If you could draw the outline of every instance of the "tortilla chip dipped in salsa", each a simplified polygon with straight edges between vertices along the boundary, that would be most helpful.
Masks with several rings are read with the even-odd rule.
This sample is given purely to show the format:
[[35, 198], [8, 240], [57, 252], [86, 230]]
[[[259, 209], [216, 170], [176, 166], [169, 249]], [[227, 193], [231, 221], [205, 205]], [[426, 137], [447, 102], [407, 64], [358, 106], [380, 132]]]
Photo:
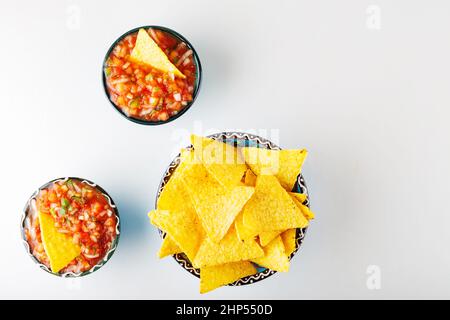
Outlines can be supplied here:
[[[297, 229], [308, 227], [308, 220], [314, 216], [307, 206], [307, 195], [291, 192], [301, 168], [306, 150], [289, 150], [285, 153], [262, 153], [251, 166], [247, 161], [254, 155], [259, 155], [259, 151], [252, 150], [246, 154], [246, 147], [237, 147], [219, 140], [191, 135], [192, 148], [182, 149], [177, 167], [163, 181], [156, 209], [150, 213], [151, 222], [166, 233], [158, 257], [177, 254], [177, 260], [187, 258], [200, 276], [200, 292], [205, 293], [267, 269], [284, 272], [289, 270], [291, 254], [297, 249]], [[281, 171], [273, 171], [274, 162], [268, 161], [273, 155], [279, 157]]]
[[167, 73], [171, 73], [178, 77], [182, 78], [186, 78], [184, 74], [170, 61], [166, 55], [157, 44], [144, 29], [140, 29], [137, 36], [136, 43], [131, 53], [130, 57], [133, 61], [149, 65], [163, 72]]
[[188, 44], [167, 30], [155, 28], [144, 29], [128, 34], [117, 42], [105, 61], [104, 70], [106, 88], [110, 100], [119, 111], [128, 117], [146, 122], [157, 122], [166, 121], [183, 111], [191, 104], [197, 91], [197, 69], [195, 53]]
[[49, 259], [52, 272], [57, 273], [62, 269], [67, 266], [70, 262], [81, 254], [81, 249], [79, 245], [75, 243], [71, 237], [63, 233], [59, 232], [55, 225], [53, 218], [48, 214], [40, 212], [38, 213], [41, 232], [42, 242]]
[[24, 229], [25, 236], [33, 256], [55, 274], [72, 273], [78, 275], [91, 270], [98, 266], [108, 258], [108, 254], [113, 249], [113, 244], [116, 240], [119, 223], [116, 210], [105, 193], [96, 186], [91, 184], [86, 181], [73, 178], [56, 180], [40, 190], [38, 194], [31, 200], [26, 217]]

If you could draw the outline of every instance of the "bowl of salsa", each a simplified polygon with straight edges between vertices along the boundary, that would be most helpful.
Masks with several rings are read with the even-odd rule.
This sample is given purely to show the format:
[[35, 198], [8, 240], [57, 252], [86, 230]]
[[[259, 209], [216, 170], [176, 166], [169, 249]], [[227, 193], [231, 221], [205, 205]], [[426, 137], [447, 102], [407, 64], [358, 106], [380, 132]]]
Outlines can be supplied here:
[[159, 125], [175, 120], [187, 111], [195, 101], [200, 88], [202, 72], [200, 61], [195, 50], [188, 40], [178, 33], [168, 28], [159, 26], [144, 26], [130, 30], [118, 38], [111, 46], [106, 54], [103, 65], [102, 75], [104, 88], [108, 99], [117, 111], [129, 120], [140, 124], [151, 125]]
[[118, 210], [111, 197], [99, 186], [89, 180], [72, 177], [55, 179], [47, 183], [34, 192], [27, 202], [21, 217], [21, 228], [22, 238], [27, 252], [40, 268], [54, 275], [65, 277], [76, 277], [90, 274], [101, 268], [112, 256], [118, 244], [120, 232], [120, 220]]

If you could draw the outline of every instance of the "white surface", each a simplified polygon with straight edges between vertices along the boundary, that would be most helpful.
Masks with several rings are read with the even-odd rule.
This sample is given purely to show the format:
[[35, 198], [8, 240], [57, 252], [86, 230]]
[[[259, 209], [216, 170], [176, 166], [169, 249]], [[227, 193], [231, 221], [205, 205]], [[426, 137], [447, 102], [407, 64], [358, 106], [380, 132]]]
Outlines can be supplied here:
[[[1, 167], [0, 298], [205, 298], [375, 298], [450, 298], [450, 214], [449, 197], [450, 161], [449, 124], [450, 82], [449, 1], [414, 1], [401, 0], [295, 1], [90, 1], [54, 1], [2, 1], [0, 5], [1, 61], [0, 91], [2, 115], [0, 119]], [[304, 169], [317, 219], [312, 222], [303, 247], [294, 259], [289, 274], [279, 274], [254, 285], [238, 288], [223, 288], [203, 296], [198, 295], [198, 281], [170, 259], [158, 260], [155, 255], [160, 242], [156, 230], [148, 223], [146, 214], [153, 206], [156, 190], [162, 174], [178, 147], [187, 141], [190, 132], [207, 133], [234, 129], [255, 130], [279, 130], [279, 145], [284, 148], [307, 147], [310, 153]], [[123, 224], [119, 248], [109, 263], [95, 274], [77, 281], [59, 279], [39, 270], [25, 253], [19, 235], [19, 215], [27, 199], [36, 188], [53, 178], [68, 175], [85, 177], [103, 186], [118, 204]], [[165, 126], [147, 127], [127, 121], [114, 111], [105, 97], [100, 79], [102, 60], [110, 44], [126, 30], [145, 24], [170, 26], [188, 38], [197, 50], [204, 68], [203, 86], [196, 104], [181, 118]], [[381, 289], [368, 290], [366, 268], [375, 264], [381, 269]], [[367, 27], [368, 5], [377, 5], [381, 13], [381, 29], [375, 30]], [[81, 9], [79, 28], [69, 19]]]

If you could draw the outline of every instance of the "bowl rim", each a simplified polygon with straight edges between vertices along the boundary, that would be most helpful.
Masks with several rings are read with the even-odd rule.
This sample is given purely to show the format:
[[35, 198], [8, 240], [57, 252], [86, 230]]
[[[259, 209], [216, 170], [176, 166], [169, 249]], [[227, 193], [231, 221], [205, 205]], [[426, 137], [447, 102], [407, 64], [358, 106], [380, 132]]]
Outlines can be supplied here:
[[[235, 147], [237, 145], [236, 141], [251, 141], [256, 142], [257, 148], [261, 147], [273, 150], [282, 150], [279, 146], [267, 139], [254, 134], [239, 132], [223, 132], [219, 133], [211, 134], [206, 137], [216, 140], [221, 140], [223, 141], [233, 139]], [[277, 273], [277, 271], [262, 267], [256, 274], [244, 277], [226, 286], [240, 286], [254, 283], [265, 279]], [[157, 208], [157, 203], [162, 191], [180, 162], [181, 153], [179, 153], [170, 163], [166, 169], [159, 183], [155, 200], [154, 208]], [[198, 278], [200, 277], [199, 269], [194, 268], [188, 258], [182, 253], [172, 255], [172, 258], [186, 271]], [[298, 192], [303, 191], [307, 196], [306, 200], [303, 204], [310, 207], [310, 200], [309, 191], [302, 173], [300, 173], [297, 177], [293, 190], [293, 192]], [[289, 257], [289, 261], [295, 256], [303, 242], [308, 228], [308, 226], [304, 228], [296, 228], [296, 247]], [[165, 239], [166, 233], [158, 228], [157, 229], [161, 239]], [[188, 149], [192, 149], [192, 143], [185, 148]]]
[[[21, 239], [27, 253], [38, 266], [41, 269], [53, 275], [64, 278], [71, 278], [82, 277], [93, 273], [102, 267], [110, 260], [118, 246], [121, 232], [121, 222], [119, 212], [117, 206], [109, 194], [99, 185], [87, 179], [69, 176], [54, 179], [44, 184], [33, 192], [31, 196], [28, 199], [22, 211], [20, 218], [20, 227]], [[46, 265], [42, 263], [32, 254], [30, 246], [25, 235], [25, 222], [27, 218], [31, 202], [38, 195], [40, 191], [47, 188], [55, 182], [71, 180], [70, 179], [79, 181], [87, 184], [95, 188], [102, 193], [102, 195], [106, 197], [110, 205], [113, 210], [117, 220], [116, 227], [116, 236], [112, 243], [111, 248], [105, 254], [102, 260], [101, 260], [89, 270], [79, 273], [70, 272], [60, 273], [52, 272]]]
[[[116, 111], [128, 120], [135, 123], [143, 125], [154, 126], [170, 123], [180, 117], [189, 110], [196, 100], [201, 87], [202, 79], [202, 66], [197, 52], [191, 43], [183, 36], [179, 33], [167, 27], [156, 25], [143, 25], [145, 26], [136, 27], [124, 33], [113, 42], [107, 51], [103, 60], [102, 67], [102, 85], [107, 99]], [[156, 29], [170, 34], [187, 45], [189, 49], [193, 50], [193, 55], [196, 66], [196, 74], [195, 85], [192, 99], [180, 112], [164, 121], [150, 121], [128, 116], [112, 101], [109, 94], [104, 70], [105, 68], [105, 64], [110, 54], [117, 44], [120, 41], [129, 35], [137, 32], [141, 29], [149, 29], [151, 28]]]

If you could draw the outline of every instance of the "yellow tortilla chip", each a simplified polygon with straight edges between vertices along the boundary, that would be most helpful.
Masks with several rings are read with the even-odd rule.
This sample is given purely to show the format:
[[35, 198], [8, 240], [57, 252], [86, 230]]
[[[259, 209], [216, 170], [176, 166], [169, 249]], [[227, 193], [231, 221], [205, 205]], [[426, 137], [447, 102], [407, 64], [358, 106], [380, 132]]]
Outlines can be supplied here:
[[225, 237], [218, 243], [215, 242], [208, 238], [206, 238], [201, 245], [194, 260], [196, 265], [201, 268], [210, 266], [219, 265], [231, 262], [241, 261], [263, 256], [264, 252], [255, 240], [240, 241], [237, 236], [235, 229], [232, 227]]
[[275, 230], [273, 231], [266, 231], [259, 234], [259, 240], [262, 247], [263, 245], [263, 247], [267, 245], [274, 239], [284, 231]]
[[192, 149], [188, 149], [183, 148], [180, 152], [180, 164], [184, 162], [185, 163], [191, 163], [195, 162], [195, 160], [194, 153]]
[[254, 265], [247, 261], [242, 261], [238, 262], [234, 262], [221, 265], [214, 266], [201, 268], [200, 273], [200, 293], [205, 293], [213, 290], [217, 288], [234, 282], [244, 277], [255, 274], [257, 271]]
[[157, 210], [153, 210], [148, 214], [152, 223], [165, 232], [171, 237], [179, 248], [183, 251], [192, 263], [202, 240], [202, 234], [201, 227], [198, 222], [194, 213], [190, 211], [179, 211]]
[[175, 65], [173, 65], [166, 55], [157, 44], [150, 36], [146, 30], [140, 29], [138, 33], [136, 42], [135, 46], [132, 51], [130, 57], [132, 60], [140, 63], [147, 64], [163, 72], [167, 73], [171, 73], [179, 77], [184, 79], [185, 75], [179, 71]]
[[224, 237], [238, 214], [254, 192], [254, 187], [239, 186], [229, 189], [225, 188], [209, 175], [206, 169], [203, 165], [195, 165], [195, 169], [185, 170], [185, 174], [183, 180], [187, 189], [196, 212], [208, 237], [213, 241], [218, 242]]
[[295, 251], [296, 247], [296, 235], [297, 229], [288, 229], [281, 234], [281, 237], [285, 248], [285, 252], [288, 257]]
[[292, 193], [291, 191], [290, 195], [296, 204], [300, 209], [303, 215], [307, 220], [311, 220], [314, 219], [315, 216], [313, 212], [305, 205], [303, 203], [306, 199], [307, 198], [306, 194]]
[[300, 204], [300, 206], [299, 206], [303, 215], [307, 218], [305, 219], [311, 220], [315, 218], [315, 216], [314, 214], [306, 205]]
[[263, 175], [257, 177], [255, 192], [251, 199], [248, 201], [243, 210], [243, 225], [248, 229], [250, 234], [257, 235], [265, 231], [284, 230], [292, 228], [302, 228], [308, 225], [308, 220], [304, 217], [294, 201], [289, 195], [281, 186], [278, 181], [274, 176]]
[[278, 236], [271, 242], [265, 247], [263, 247], [264, 252], [264, 256], [256, 259], [250, 259], [255, 263], [263, 267], [269, 268], [269, 269], [281, 272], [288, 272], [290, 264], [287, 254], [286, 254], [284, 245], [282, 240], [280, 236]]
[[[173, 173], [166, 185], [164, 187], [158, 199], [157, 206], [157, 210], [164, 210], [172, 212], [177, 215], [176, 219], [183, 219], [183, 215], [187, 218], [186, 227], [192, 225], [196, 226], [189, 231], [181, 230], [177, 240], [173, 239], [170, 232], [161, 227], [161, 229], [168, 233], [165, 238], [158, 255], [160, 258], [182, 252], [185, 252], [189, 259], [192, 261], [198, 247], [205, 234], [191, 201], [183, 181], [183, 177], [187, 169], [191, 167], [194, 158], [192, 150], [182, 149], [180, 163]], [[185, 240], [191, 236], [192, 240]], [[179, 244], [184, 241], [188, 241], [181, 245]], [[172, 245], [175, 245], [179, 248], [177, 249]]]
[[183, 252], [182, 251], [179, 247], [170, 236], [170, 235], [167, 234], [163, 240], [158, 255], [159, 258], [163, 258], [167, 256], [172, 255], [179, 253]]
[[230, 188], [238, 185], [247, 169], [247, 166], [241, 154], [236, 147], [226, 143], [212, 139], [193, 135], [191, 135], [191, 142], [193, 145], [196, 158], [204, 165], [209, 174], [217, 180], [220, 184], [226, 188]]
[[289, 195], [291, 195], [291, 197], [297, 201], [301, 204], [302, 204], [306, 201], [307, 197], [307, 195], [305, 194], [293, 192], [289, 192]]
[[50, 265], [52, 272], [58, 273], [62, 269], [67, 266], [70, 262], [81, 254], [81, 249], [78, 245], [73, 243], [73, 239], [68, 235], [58, 232], [56, 227], [54, 225], [54, 219], [48, 214], [39, 212], [39, 221], [44, 249], [50, 261]]
[[256, 235], [253, 230], [246, 227], [243, 222], [243, 212], [241, 211], [236, 218], [235, 221], [234, 225], [238, 239], [242, 241], [254, 238]]
[[252, 169], [247, 169], [244, 180], [245, 185], [252, 186], [254, 187], [256, 184], [256, 175], [250, 170]]
[[193, 155], [192, 151], [187, 151], [187, 150], [181, 153], [181, 162], [175, 170], [169, 180], [164, 187], [158, 199], [157, 204], [157, 209], [163, 210], [176, 211], [195, 211], [183, 182], [183, 177], [185, 173], [186, 167], [191, 165], [191, 160]]
[[302, 165], [307, 155], [307, 150], [274, 150], [252, 147], [242, 148], [241, 149], [247, 164], [257, 176], [264, 175], [275, 175], [283, 187], [287, 190], [292, 191], [298, 175], [300, 174]]

